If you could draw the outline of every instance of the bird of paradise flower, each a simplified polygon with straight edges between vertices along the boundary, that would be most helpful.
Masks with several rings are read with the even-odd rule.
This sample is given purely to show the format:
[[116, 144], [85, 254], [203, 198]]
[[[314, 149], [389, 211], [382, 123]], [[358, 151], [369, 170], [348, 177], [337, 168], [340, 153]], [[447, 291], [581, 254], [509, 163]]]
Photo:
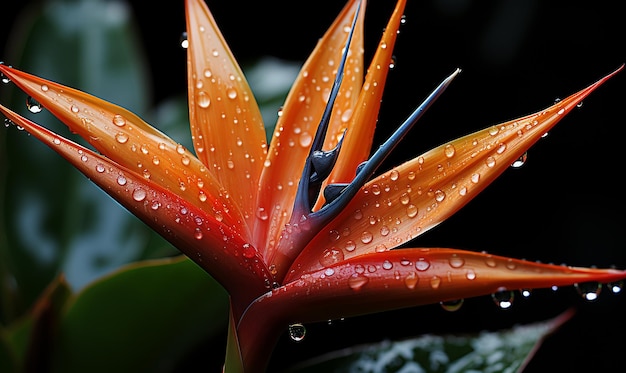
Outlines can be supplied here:
[[384, 173], [377, 169], [411, 127], [457, 77], [459, 70], [453, 71], [379, 148], [371, 152], [375, 126], [393, 49], [406, 1], [398, 1], [365, 76], [363, 62], [363, 27], [365, 0], [350, 0], [305, 63], [288, 96], [269, 145], [255, 98], [205, 3], [200, 0], [187, 0], [188, 82], [190, 124], [195, 154], [125, 109], [75, 89], [0, 64], [0, 72], [90, 143], [97, 153], [52, 132], [0, 105], [0, 112], [61, 155], [85, 175], [214, 277], [229, 292], [231, 305], [228, 365], [247, 371], [263, 371], [279, 334], [291, 323], [319, 321], [515, 290], [588, 283], [616, 283], [626, 278], [626, 270], [558, 266], [448, 248], [397, 248], [445, 220], [479, 193], [580, 102], [623, 67], [586, 88], [537, 113], [496, 125], [441, 145]]

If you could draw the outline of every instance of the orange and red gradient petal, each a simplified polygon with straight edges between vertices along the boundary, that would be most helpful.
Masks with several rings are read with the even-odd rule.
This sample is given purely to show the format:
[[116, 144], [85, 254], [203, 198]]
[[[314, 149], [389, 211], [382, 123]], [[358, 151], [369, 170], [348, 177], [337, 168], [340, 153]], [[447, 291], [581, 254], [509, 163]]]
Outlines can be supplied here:
[[367, 253], [387, 251], [414, 238], [442, 222], [467, 203], [503, 172], [579, 103], [593, 91], [619, 71], [622, 67], [595, 83], [540, 112], [484, 129], [442, 145], [377, 177], [365, 185], [343, 211], [309, 243], [292, 266], [291, 278], [301, 273], [319, 269], [339, 261]]
[[399, 0], [387, 25], [366, 75], [365, 82], [360, 92], [356, 106], [350, 116], [344, 114], [341, 118], [348, 122], [347, 126], [336, 126], [328, 131], [334, 131], [335, 136], [327, 138], [327, 148], [332, 148], [337, 145], [337, 139], [347, 130], [337, 162], [326, 183], [348, 183], [354, 178], [356, 168], [369, 157], [386, 80], [393, 58], [393, 51], [399, 28], [401, 24], [406, 0]]
[[234, 201], [240, 206], [248, 223], [254, 218], [254, 210], [259, 179], [267, 151], [266, 136], [261, 114], [255, 99], [243, 74], [218, 28], [204, 0], [187, 0], [186, 5], [187, 14], [188, 52], [188, 91], [190, 123], [193, 142], [198, 157], [218, 179]]
[[239, 210], [226, 198], [221, 197], [226, 193], [215, 178], [201, 162], [185, 148], [142, 120], [138, 116], [123, 108], [83, 92], [9, 67], [5, 65], [0, 65], [0, 70], [20, 88], [37, 101], [68, 126], [71, 131], [76, 133], [86, 140], [96, 149], [110, 159], [173, 192], [217, 218], [240, 226]]
[[[352, 24], [360, 0], [352, 0], [347, 4], [318, 44], [304, 65], [288, 95], [274, 132], [261, 178], [257, 216], [259, 220], [255, 232], [255, 242], [271, 251], [280, 231], [289, 220], [299, 180], [319, 123], [327, 103], [336, 73]], [[342, 116], [353, 111], [362, 82], [363, 68], [363, 29], [365, 2], [363, 0], [350, 47], [342, 84], [331, 119], [331, 128], [342, 127]], [[337, 129], [330, 129], [329, 135], [336, 133]]]
[[450, 249], [419, 249], [415, 248], [361, 255], [291, 279], [289, 283], [262, 296], [249, 307], [239, 325], [239, 335], [245, 360], [255, 360], [256, 349], [264, 347], [254, 345], [254, 338], [247, 338], [249, 333], [261, 335], [267, 330], [283, 330], [288, 324], [296, 322], [314, 322], [386, 311], [395, 309], [455, 300], [521, 289], [531, 289], [570, 285], [589, 282], [610, 283], [622, 281], [626, 276], [626, 271], [611, 269], [591, 269], [544, 264], [480, 253]]
[[0, 105], [0, 110], [9, 120], [21, 127], [62, 156], [108, 194], [161, 235], [208, 272], [230, 292], [238, 297], [232, 301], [238, 306], [238, 312], [243, 311], [243, 307], [260, 294], [267, 291], [266, 284], [270, 277], [257, 252], [232, 226], [225, 224], [183, 198], [137, 173], [106, 158], [82, 146], [72, 142], [24, 118]]

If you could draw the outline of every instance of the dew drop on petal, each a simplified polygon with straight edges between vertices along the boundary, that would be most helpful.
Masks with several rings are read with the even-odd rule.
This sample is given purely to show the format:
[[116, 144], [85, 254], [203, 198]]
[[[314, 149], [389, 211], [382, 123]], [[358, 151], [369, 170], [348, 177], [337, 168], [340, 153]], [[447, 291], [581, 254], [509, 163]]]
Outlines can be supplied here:
[[297, 323], [289, 325], [288, 329], [289, 337], [290, 337], [292, 341], [299, 342], [303, 340], [306, 334], [306, 329], [304, 325], [300, 323]]
[[404, 281], [406, 287], [411, 290], [415, 288], [419, 281], [419, 277], [415, 272], [411, 272], [405, 277]]
[[438, 289], [441, 283], [441, 278], [437, 276], [433, 276], [430, 281], [430, 284], [431, 288], [436, 289]]
[[210, 104], [210, 100], [209, 96], [206, 92], [202, 91], [201, 91], [199, 92], [198, 92], [196, 101], [199, 107], [204, 108], [208, 108]]
[[127, 180], [123, 175], [119, 175], [117, 179], [117, 183], [121, 186], [123, 186], [127, 184]]
[[118, 114], [116, 116], [115, 114], [112, 120], [113, 124], [119, 127], [123, 127], [126, 123], [126, 121], [123, 116], [122, 116]]
[[361, 242], [363, 242], [365, 244], [369, 243], [373, 240], [373, 236], [370, 232], [366, 231], [364, 231], [361, 236]]
[[102, 173], [106, 170], [105, 169], [104, 165], [103, 165], [99, 163], [96, 166], [96, 170], [98, 173]]
[[463, 266], [465, 262], [464, 259], [455, 254], [454, 254], [450, 257], [449, 262], [449, 263], [452, 268], [459, 268]]
[[120, 132], [115, 135], [115, 137], [116, 141], [121, 144], [127, 143], [129, 138], [127, 134], [122, 132]]
[[429, 269], [430, 267], [430, 262], [424, 258], [420, 258], [415, 262], [415, 266], [418, 271], [425, 271]]
[[139, 202], [143, 201], [146, 198], [147, 194], [145, 190], [141, 188], [138, 188], [134, 190], [132, 194], [132, 198], [136, 201]]
[[406, 209], [406, 213], [409, 218], [414, 218], [416, 215], [417, 217], [418, 209], [415, 205], [411, 204], [412, 205], [408, 205]]
[[451, 158], [455, 155], [455, 151], [456, 151], [454, 146], [450, 144], [447, 144], [444, 149], [444, 153], [447, 158]]

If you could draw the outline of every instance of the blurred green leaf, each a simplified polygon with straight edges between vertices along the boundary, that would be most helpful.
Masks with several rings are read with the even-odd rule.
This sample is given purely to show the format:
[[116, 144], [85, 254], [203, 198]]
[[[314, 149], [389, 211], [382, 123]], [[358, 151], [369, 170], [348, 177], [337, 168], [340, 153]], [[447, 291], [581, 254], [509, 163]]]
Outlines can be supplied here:
[[571, 317], [571, 312], [567, 312], [556, 318], [548, 321], [513, 327], [512, 329], [462, 336], [452, 335], [426, 335], [413, 339], [383, 343], [351, 348], [319, 357], [296, 366], [290, 372], [304, 373], [309, 372], [358, 372], [362, 373], [373, 372], [379, 373], [406, 372], [442, 373], [469, 372], [496, 373], [511, 373], [520, 371], [531, 357], [545, 336], [552, 332]]
[[53, 371], [66, 373], [77, 372], [169, 372], [185, 355], [201, 342], [216, 336], [223, 338], [228, 314], [228, 299], [224, 290], [205, 272], [188, 258], [182, 256], [172, 259], [162, 259], [132, 264], [88, 286], [76, 296], [75, 300], [69, 304], [59, 326], [59, 337], [54, 346]]
[[[22, 133], [11, 129], [0, 134], [0, 182], [6, 185], [0, 186], [0, 225], [5, 233], [0, 246], [0, 285], [6, 300], [17, 294], [11, 301], [5, 300], [0, 313], [0, 320], [10, 321], [28, 308], [44, 288], [58, 273], [63, 272], [72, 286], [77, 289], [124, 264], [138, 260], [172, 255], [175, 251], [168, 243], [125, 210], [49, 149]], [[23, 70], [75, 87], [123, 106], [141, 115], [145, 114], [151, 96], [143, 50], [136, 37], [130, 7], [121, 1], [85, 0], [53, 0], [35, 4], [22, 15], [11, 38], [10, 63]], [[10, 106], [43, 125], [67, 136], [73, 137], [62, 124], [45, 111], [33, 115], [25, 109], [25, 95], [9, 85], [3, 87], [3, 93], [13, 92]]]

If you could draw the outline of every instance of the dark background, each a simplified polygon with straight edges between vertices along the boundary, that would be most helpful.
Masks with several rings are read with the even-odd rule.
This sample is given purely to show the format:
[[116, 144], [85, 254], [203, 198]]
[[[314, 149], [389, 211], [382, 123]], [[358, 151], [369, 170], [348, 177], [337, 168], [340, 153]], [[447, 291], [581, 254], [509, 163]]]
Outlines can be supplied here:
[[[381, 142], [443, 78], [459, 66], [464, 71], [389, 160], [389, 164], [411, 158], [443, 142], [484, 127], [535, 112], [597, 80], [626, 62], [626, 36], [623, 29], [624, 14], [616, 9], [617, 1], [476, 1], [409, 1], [396, 48], [396, 67], [390, 74], [376, 138]], [[529, 151], [528, 163], [519, 170], [510, 170], [452, 218], [415, 241], [412, 245], [451, 247], [570, 265], [626, 268], [624, 201], [626, 189], [622, 179], [625, 122], [623, 112], [626, 96], [626, 72], [621, 73], [602, 87]], [[323, 351], [390, 338], [399, 338], [432, 332], [466, 332], [503, 327], [553, 317], [572, 306], [579, 310], [573, 320], [548, 339], [527, 371], [613, 372], [626, 365], [625, 321], [626, 301], [624, 294], [615, 296], [605, 290], [597, 302], [584, 302], [571, 287], [556, 291], [535, 291], [530, 299], [517, 299], [511, 310], [499, 311], [488, 297], [467, 300], [459, 312], [447, 313], [437, 305], [309, 326], [306, 339], [296, 345], [285, 337], [278, 346], [272, 367], [277, 369], [290, 361], [307, 358]], [[337, 0], [283, 1], [209, 1], [209, 5], [234, 54], [242, 65], [264, 55], [302, 62], [345, 3]], [[130, 1], [150, 64], [155, 105], [174, 94], [186, 93], [186, 56], [177, 43], [185, 27], [183, 1], [156, 2]], [[393, 7], [393, 1], [370, 0], [366, 21], [366, 57], [370, 56]], [[4, 49], [14, 13], [27, 7], [36, 12], [36, 2], [13, 2], [3, 5], [0, 26], [0, 51]]]

